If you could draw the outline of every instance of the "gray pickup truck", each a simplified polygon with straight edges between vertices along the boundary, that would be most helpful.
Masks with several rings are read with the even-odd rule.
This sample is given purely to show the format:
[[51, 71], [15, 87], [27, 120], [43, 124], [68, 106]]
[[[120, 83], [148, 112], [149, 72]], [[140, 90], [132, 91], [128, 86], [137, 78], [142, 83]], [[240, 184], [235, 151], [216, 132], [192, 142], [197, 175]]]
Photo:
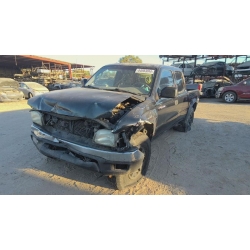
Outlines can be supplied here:
[[31, 127], [31, 138], [38, 150], [46, 156], [66, 161], [90, 170], [96, 171], [110, 177], [114, 177], [117, 188], [121, 190], [128, 186], [137, 183], [146, 172], [149, 164], [151, 152], [151, 140], [156, 134], [173, 127], [177, 130], [186, 132], [190, 130], [199, 99], [199, 90], [190, 91], [186, 90], [185, 80], [181, 69], [169, 66], [149, 64], [113, 64], [104, 66], [93, 75], [83, 88], [54, 91], [29, 99], [28, 103], [32, 109], [30, 113], [33, 123]]

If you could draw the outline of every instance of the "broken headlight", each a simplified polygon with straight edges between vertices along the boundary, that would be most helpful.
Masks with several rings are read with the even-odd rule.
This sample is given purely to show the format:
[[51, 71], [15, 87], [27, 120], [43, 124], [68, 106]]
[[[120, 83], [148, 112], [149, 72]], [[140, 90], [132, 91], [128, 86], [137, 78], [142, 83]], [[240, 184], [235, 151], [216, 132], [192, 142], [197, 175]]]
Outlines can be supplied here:
[[117, 143], [117, 139], [118, 135], [111, 132], [111, 130], [103, 129], [99, 129], [94, 135], [94, 139], [95, 143], [102, 145], [113, 147], [116, 147]]
[[39, 125], [42, 126], [44, 125], [43, 120], [43, 116], [40, 112], [36, 111], [32, 111], [30, 112], [31, 114], [31, 118], [34, 124], [35, 123]]

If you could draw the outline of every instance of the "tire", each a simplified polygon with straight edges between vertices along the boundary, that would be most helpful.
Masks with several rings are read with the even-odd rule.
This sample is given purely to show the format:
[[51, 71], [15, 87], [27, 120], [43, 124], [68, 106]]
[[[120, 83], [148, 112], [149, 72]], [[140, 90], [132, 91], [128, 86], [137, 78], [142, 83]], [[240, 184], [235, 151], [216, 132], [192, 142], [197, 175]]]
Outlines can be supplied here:
[[147, 135], [144, 134], [140, 132], [135, 135], [131, 139], [130, 143], [134, 146], [138, 147], [141, 152], [144, 153], [144, 158], [142, 163], [139, 167], [137, 171], [131, 172], [131, 171], [123, 175], [119, 175], [115, 176], [115, 183], [118, 190], [122, 190], [126, 188], [139, 182], [140, 179], [146, 174], [149, 164], [151, 153], [151, 143]]
[[236, 102], [237, 98], [237, 96], [234, 92], [228, 91], [229, 92], [225, 92], [222, 97], [223, 101], [227, 103], [232, 103]]
[[194, 118], [194, 111], [193, 107], [189, 109], [184, 121], [180, 122], [177, 126], [174, 126], [174, 130], [181, 132], [187, 132], [191, 130], [191, 128]]
[[29, 99], [33, 97], [33, 94], [31, 93], [29, 93], [28, 96]]

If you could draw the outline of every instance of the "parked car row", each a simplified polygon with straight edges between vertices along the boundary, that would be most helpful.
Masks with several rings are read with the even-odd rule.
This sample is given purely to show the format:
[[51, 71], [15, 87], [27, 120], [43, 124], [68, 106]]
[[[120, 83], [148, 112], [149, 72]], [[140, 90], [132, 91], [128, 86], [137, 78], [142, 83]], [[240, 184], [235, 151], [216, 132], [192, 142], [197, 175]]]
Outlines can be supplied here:
[[0, 78], [0, 102], [15, 101], [21, 100], [25, 98], [29, 99], [35, 96], [37, 96], [46, 93], [50, 91], [66, 89], [71, 88], [79, 88], [83, 86], [84, 85], [80, 82], [75, 82], [59, 83], [51, 84], [47, 87], [46, 87], [39, 83], [35, 82], [25, 81], [19, 82], [11, 78]]
[[184, 62], [180, 63], [173, 63], [171, 66], [177, 67], [182, 69], [184, 74], [184, 76], [188, 77], [189, 76], [197, 76], [195, 75], [204, 76], [232, 76], [234, 71], [234, 68], [224, 62], [218, 61], [212, 61], [210, 62], [206, 62], [202, 64], [195, 67], [194, 67], [192, 63], [188, 63]]
[[236, 69], [234, 71], [234, 67], [231, 66], [221, 61], [212, 61], [208, 62], [204, 62], [203, 64], [194, 67], [193, 63], [183, 62], [176, 62], [171, 65], [172, 66], [182, 69], [183, 72], [185, 77], [194, 76], [232, 76], [234, 73], [238, 75], [250, 75], [250, 61], [245, 62], [238, 65]]
[[229, 86], [234, 84], [229, 78], [225, 77], [218, 79], [213, 79], [206, 81], [200, 81], [196, 80], [196, 82], [191, 81], [185, 86], [187, 86], [187, 90], [193, 90], [198, 89], [200, 92], [200, 97], [208, 97], [206, 98], [214, 97], [217, 90], [221, 87]]

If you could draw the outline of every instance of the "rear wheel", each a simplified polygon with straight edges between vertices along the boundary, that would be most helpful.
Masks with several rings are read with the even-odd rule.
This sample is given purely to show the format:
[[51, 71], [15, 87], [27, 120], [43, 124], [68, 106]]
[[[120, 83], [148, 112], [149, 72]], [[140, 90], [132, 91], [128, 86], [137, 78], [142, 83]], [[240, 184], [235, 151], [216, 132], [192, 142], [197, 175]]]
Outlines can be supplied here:
[[222, 98], [225, 102], [230, 103], [234, 103], [237, 99], [237, 97], [235, 93], [230, 91], [229, 91], [225, 93], [224, 93]]
[[134, 146], [138, 147], [139, 150], [144, 154], [144, 158], [142, 162], [137, 166], [135, 170], [129, 172], [123, 175], [118, 175], [115, 177], [116, 181], [116, 186], [118, 190], [122, 190], [127, 187], [135, 184], [146, 174], [148, 167], [150, 159], [151, 151], [151, 144], [149, 139], [148, 136], [140, 132], [139, 132], [131, 138], [131, 144]]
[[33, 96], [32, 92], [31, 94], [30, 92], [28, 95], [28, 98], [32, 98]]

